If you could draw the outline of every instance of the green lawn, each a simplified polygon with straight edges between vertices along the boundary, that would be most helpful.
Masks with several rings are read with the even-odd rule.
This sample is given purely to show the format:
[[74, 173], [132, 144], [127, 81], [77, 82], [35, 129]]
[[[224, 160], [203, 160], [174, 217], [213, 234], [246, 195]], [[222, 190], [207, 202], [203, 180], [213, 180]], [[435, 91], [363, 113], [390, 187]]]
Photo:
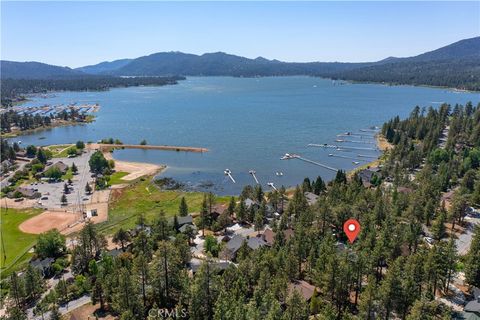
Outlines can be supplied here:
[[73, 179], [73, 173], [71, 169], [71, 167], [69, 167], [67, 171], [61, 178], [63, 180]]
[[130, 173], [119, 171], [121, 172], [114, 172], [110, 177], [109, 184], [112, 185], [125, 183], [128, 181], [121, 179]]
[[52, 145], [45, 148], [49, 150], [52, 152], [52, 157], [54, 158], [58, 158], [67, 157], [68, 155], [68, 150], [75, 147], [75, 145], [71, 144], [66, 144], [62, 145]]
[[[109, 220], [99, 226], [103, 233], [111, 234], [121, 227], [128, 229], [135, 226], [138, 215], [143, 213], [149, 222], [153, 221], [159, 214], [160, 210], [164, 210], [168, 218], [177, 213], [182, 196], [185, 196], [190, 212], [199, 212], [200, 210], [203, 198], [203, 193], [197, 192], [167, 191], [159, 191], [150, 181], [150, 179], [136, 181], [123, 190], [121, 195], [113, 198], [109, 207]], [[217, 203], [228, 203], [230, 197], [217, 197]]]
[[18, 226], [24, 221], [36, 215], [40, 214], [43, 210], [39, 209], [28, 209], [24, 210], [10, 209], [1, 209], [1, 229], [3, 240], [0, 244], [0, 265], [2, 276], [6, 273], [19, 268], [27, 262], [31, 255], [28, 252], [31, 247], [36, 243], [37, 235], [24, 233], [19, 230]]

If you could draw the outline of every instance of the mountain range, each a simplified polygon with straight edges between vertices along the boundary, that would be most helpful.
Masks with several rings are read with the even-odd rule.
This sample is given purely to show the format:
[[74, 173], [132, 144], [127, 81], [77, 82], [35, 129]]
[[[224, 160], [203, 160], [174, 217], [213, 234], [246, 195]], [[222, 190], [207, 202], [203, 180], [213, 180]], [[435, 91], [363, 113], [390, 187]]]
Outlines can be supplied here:
[[261, 57], [252, 59], [220, 52], [198, 55], [179, 52], [162, 52], [140, 57], [133, 59], [122, 59], [74, 69], [49, 65], [36, 62], [23, 62], [1, 61], [2, 79], [8, 78], [19, 79], [36, 79], [71, 78], [95, 76], [163, 76], [177, 75], [194, 76], [233, 76], [240, 77], [273, 76], [304, 75], [326, 77], [337, 79], [372, 82], [383, 82], [397, 84], [430, 85], [451, 87], [474, 90], [480, 90], [480, 36], [469, 39], [465, 39], [435, 50], [411, 57], [403, 58], [390, 57], [376, 62], [354, 63], [330, 62], [316, 62], [300, 63], [271, 60]]

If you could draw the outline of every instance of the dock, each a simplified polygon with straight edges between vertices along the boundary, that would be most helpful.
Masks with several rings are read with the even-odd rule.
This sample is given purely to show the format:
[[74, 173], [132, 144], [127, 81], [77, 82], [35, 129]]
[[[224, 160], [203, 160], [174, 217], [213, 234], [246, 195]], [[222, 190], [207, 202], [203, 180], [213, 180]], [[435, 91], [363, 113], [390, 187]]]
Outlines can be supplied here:
[[378, 151], [378, 149], [376, 148], [371, 148], [355, 147], [342, 145], [342, 146], [337, 145], [323, 144], [309, 144], [306, 146], [311, 147], [319, 147], [326, 148], [341, 149], [361, 150]]
[[308, 159], [304, 158], [299, 155], [295, 154], [290, 154], [286, 153], [284, 157], [281, 158], [282, 160], [297, 159], [313, 164], [324, 168], [335, 172], [338, 172], [338, 169], [334, 168], [324, 164]]
[[207, 148], [195, 147], [178, 146], [160, 145], [144, 145], [124, 144], [98, 144], [99, 149], [121, 148], [128, 149], [135, 149], [156, 150], [177, 151], [190, 152], [194, 152], [201, 153], [210, 151]]
[[353, 157], [341, 155], [335, 154], [329, 154], [329, 157], [335, 157], [347, 159], [358, 161], [365, 161], [364, 159], [360, 159]]
[[256, 176], [256, 171], [254, 170], [250, 170], [249, 172], [253, 177], [256, 183], [256, 184], [260, 184]]

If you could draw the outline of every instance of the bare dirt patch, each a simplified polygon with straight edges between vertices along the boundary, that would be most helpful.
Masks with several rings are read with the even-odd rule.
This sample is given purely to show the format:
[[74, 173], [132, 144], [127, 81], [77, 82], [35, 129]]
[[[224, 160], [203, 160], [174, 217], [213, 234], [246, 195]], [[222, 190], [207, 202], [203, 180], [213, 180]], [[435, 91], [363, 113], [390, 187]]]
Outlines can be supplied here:
[[21, 209], [25, 209], [35, 207], [36, 203], [39, 200], [31, 199], [25, 199], [21, 201], [15, 201], [15, 199], [11, 199], [5, 197], [0, 200], [0, 206], [3, 208]]
[[78, 213], [54, 211], [45, 211], [43, 213], [25, 221], [21, 224], [20, 224], [19, 228], [22, 232], [34, 234], [38, 234], [54, 229], [56, 229], [62, 232], [67, 229], [76, 222], [82, 219], [82, 215]]

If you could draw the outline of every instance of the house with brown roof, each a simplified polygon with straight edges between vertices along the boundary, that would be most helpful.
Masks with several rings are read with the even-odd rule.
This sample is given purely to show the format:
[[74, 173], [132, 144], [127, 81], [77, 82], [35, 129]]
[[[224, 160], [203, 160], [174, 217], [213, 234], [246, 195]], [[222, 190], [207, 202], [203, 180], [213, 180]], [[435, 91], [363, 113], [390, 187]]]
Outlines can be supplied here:
[[[275, 237], [276, 233], [272, 230], [268, 228], [266, 228], [262, 235], [263, 240], [266, 242], [266, 245], [271, 246], [273, 245], [275, 241]], [[285, 240], [289, 240], [294, 234], [294, 230], [290, 228], [283, 231]]]
[[311, 299], [315, 292], [315, 286], [314, 286], [303, 280], [298, 280], [300, 281], [295, 281], [291, 282], [288, 286], [288, 291], [289, 295], [293, 294], [294, 291], [296, 291], [302, 296], [304, 300], [308, 302]]

